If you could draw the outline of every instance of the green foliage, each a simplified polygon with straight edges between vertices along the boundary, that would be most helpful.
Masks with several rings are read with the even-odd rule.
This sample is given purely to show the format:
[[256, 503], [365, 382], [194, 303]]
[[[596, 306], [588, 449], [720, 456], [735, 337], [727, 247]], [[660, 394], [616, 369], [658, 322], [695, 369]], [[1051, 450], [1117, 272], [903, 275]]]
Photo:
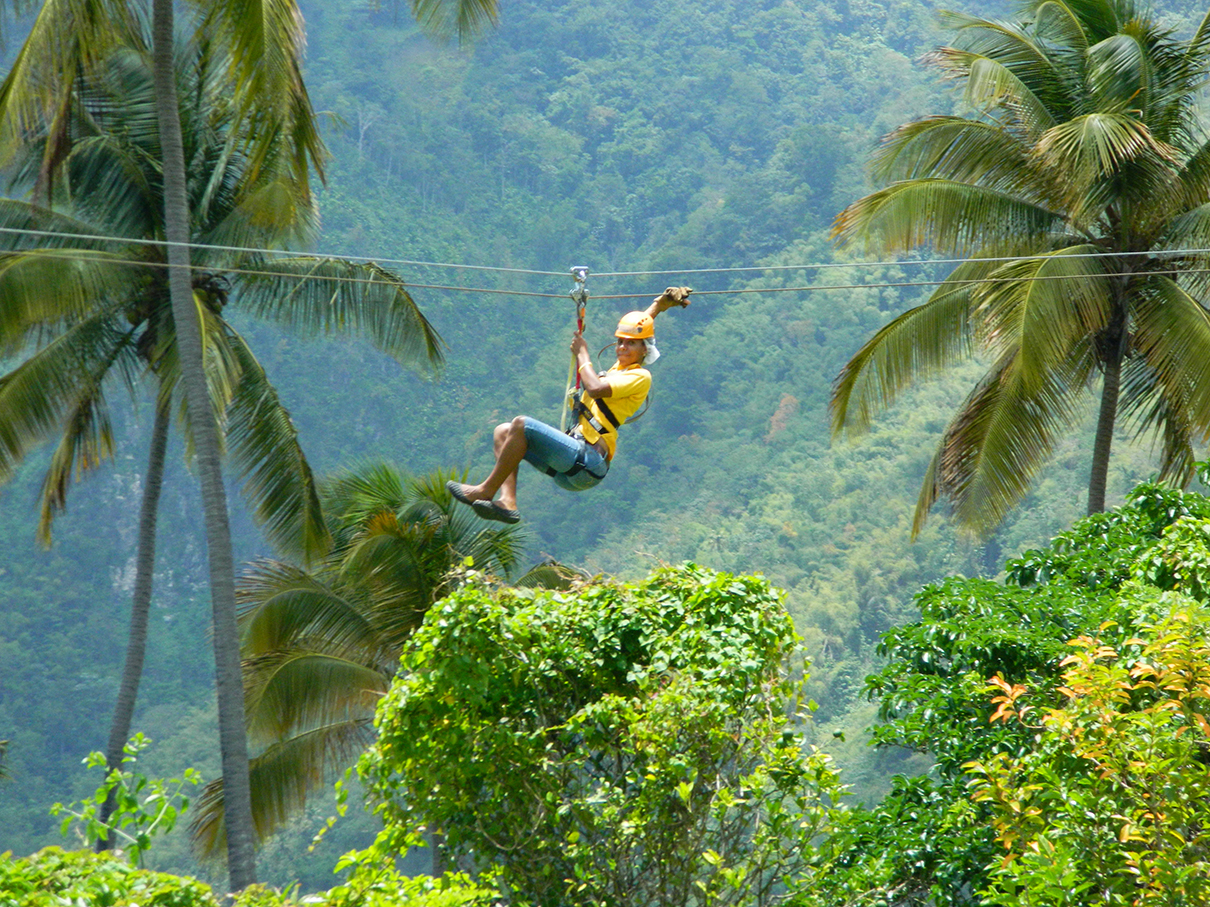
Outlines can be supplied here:
[[[997, 719], [1020, 726], [1037, 740], [1028, 752], [1016, 756], [1000, 753], [970, 764], [975, 802], [990, 804], [992, 824], [1005, 855], [993, 867], [985, 902], [1000, 905], [1080, 905], [1092, 900], [1105, 905], [1176, 905], [1205, 903], [1210, 896], [1210, 769], [1205, 758], [1210, 742], [1206, 703], [1210, 696], [1210, 613], [1185, 596], [1141, 587], [1131, 591], [1141, 612], [1168, 611], [1156, 620], [1142, 622], [1137, 635], [1124, 639], [1116, 627], [1072, 641], [1074, 652], [1066, 658], [1059, 695], [997, 680]], [[1207, 551], [1205, 526], [1193, 547], [1178, 539], [1168, 550], [1186, 552], [1204, 565]]]
[[887, 254], [920, 247], [965, 258], [927, 299], [882, 327], [839, 372], [831, 404], [833, 433], [860, 432], [907, 387], [979, 352], [988, 369], [945, 428], [920, 492], [913, 528], [918, 532], [937, 499], [950, 501], [959, 524], [988, 536], [1025, 495], [1033, 478], [1083, 413], [1083, 397], [1098, 392], [1101, 402], [1088, 493], [1090, 511], [1103, 510], [1113, 429], [1119, 416], [1157, 441], [1160, 476], [1184, 486], [1193, 476], [1195, 443], [1210, 429], [1210, 399], [1205, 371], [1210, 342], [1203, 263], [1195, 251], [1205, 234], [1210, 177], [1204, 161], [1210, 138], [1195, 114], [1195, 100], [1210, 63], [1201, 29], [1181, 41], [1130, 0], [1025, 3], [1012, 23], [948, 13], [953, 43], [926, 56], [943, 76], [962, 85], [966, 116], [937, 115], [906, 123], [885, 138], [873, 161], [883, 187], [849, 205], [836, 219], [835, 234], [844, 241], [861, 241]]
[[[92, 797], [82, 802], [66, 806], [57, 802], [51, 809], [52, 815], [66, 814], [59, 829], [66, 838], [74, 826], [77, 834], [88, 846], [101, 841], [109, 841], [116, 851], [126, 853], [132, 865], [141, 865], [144, 853], [150, 848], [153, 836], [170, 832], [181, 814], [188, 808], [189, 798], [183, 792], [187, 785], [197, 786], [202, 780], [196, 769], [186, 768], [182, 778], [150, 779], [140, 772], [129, 769], [151, 742], [141, 734], [136, 734], [125, 746], [121, 767], [108, 772]], [[90, 768], [106, 768], [106, 758], [102, 752], [93, 752], [83, 762]], [[112, 806], [108, 821], [100, 821], [101, 809], [108, 799]]]
[[[515, 570], [520, 530], [483, 522], [457, 506], [445, 486], [446, 480], [464, 477], [445, 470], [414, 478], [385, 463], [367, 463], [329, 479], [323, 487], [323, 508], [330, 548], [310, 570], [301, 564], [266, 559], [253, 564], [238, 585], [247, 724], [252, 752], [253, 811], [258, 838], [265, 839], [306, 806], [310, 793], [348, 766], [371, 741], [373, 709], [396, 673], [401, 648], [423, 620], [430, 606], [459, 583], [465, 562], [476, 563], [483, 572], [508, 579]], [[212, 855], [225, 841], [224, 787], [219, 778], [205, 789], [191, 827], [202, 855]], [[568, 575], [548, 565], [532, 578], [540, 584], [567, 586]]]
[[10, 853], [0, 854], [0, 889], [5, 907], [201, 907], [220, 907], [220, 902], [232, 907], [299, 907], [304, 904], [314, 907], [488, 907], [492, 893], [457, 875], [408, 879], [388, 869], [303, 899], [291, 890], [283, 891], [257, 885], [250, 886], [229, 901], [220, 901], [209, 886], [196, 879], [138, 869], [107, 854], [63, 850], [51, 846], [25, 859], [13, 859]]
[[389, 854], [421, 829], [441, 833], [447, 853], [496, 885], [510, 903], [769, 904], [779, 902], [807, 870], [814, 836], [825, 831], [841, 788], [827, 757], [804, 745], [795, 634], [777, 593], [762, 579], [713, 572], [689, 565], [662, 569], [637, 585], [596, 584], [561, 593], [464, 587], [439, 604], [404, 650], [399, 676], [376, 714], [379, 740], [359, 765], [386, 825], [379, 851]]
[[[94, 854], [86, 852], [67, 852], [51, 846], [25, 859], [13, 859], [10, 854], [0, 855], [0, 891], [4, 891], [5, 903], [18, 907], [53, 907], [82, 904], [111, 907], [218, 907], [218, 902], [208, 886], [196, 880], [138, 869], [108, 854]], [[248, 907], [256, 902], [249, 897]]]
[[[866, 681], [867, 694], [878, 701], [881, 723], [871, 731], [876, 745], [905, 747], [931, 755], [935, 766], [926, 778], [897, 777], [889, 794], [876, 806], [851, 810], [830, 842], [834, 872], [826, 878], [824, 901], [830, 903], [977, 904], [988, 881], [988, 867], [1000, 854], [987, 801], [970, 801], [966, 767], [971, 761], [1024, 758], [1037, 747], [1036, 730], [1018, 722], [995, 721], [987, 684], [992, 681], [1028, 688], [1044, 699], [1056, 695], [1071, 639], [1112, 626], [1125, 639], [1145, 616], [1137, 596], [1122, 593], [1129, 584], [1151, 578], [1162, 588], [1173, 588], [1178, 575], [1196, 589], [1207, 550], [1201, 526], [1210, 518], [1210, 499], [1149, 483], [1136, 488], [1123, 508], [1085, 518], [1046, 547], [1009, 561], [1004, 582], [956, 577], [924, 589], [917, 598], [922, 618], [885, 634], [879, 650], [889, 663]], [[1196, 532], [1198, 545], [1188, 543]]]

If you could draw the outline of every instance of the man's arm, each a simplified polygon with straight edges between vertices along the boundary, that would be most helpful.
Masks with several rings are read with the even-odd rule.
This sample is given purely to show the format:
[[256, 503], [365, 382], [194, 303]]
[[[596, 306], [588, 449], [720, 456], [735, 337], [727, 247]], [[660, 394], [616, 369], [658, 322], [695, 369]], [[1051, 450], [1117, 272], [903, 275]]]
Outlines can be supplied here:
[[[591, 366], [590, 353], [580, 331], [576, 331], [573, 338], [572, 350], [577, 360], [577, 368], [584, 391], [590, 397], [596, 399], [611, 396], [612, 390], [608, 381], [601, 378]], [[668, 287], [660, 296], [656, 297], [645, 312], [654, 320], [656, 316], [672, 307], [685, 307], [689, 305], [688, 295], [693, 292], [691, 287]]]
[[668, 287], [660, 296], [656, 297], [645, 313], [654, 319], [661, 313], [672, 307], [686, 307], [690, 304], [688, 297], [693, 292], [691, 287]]

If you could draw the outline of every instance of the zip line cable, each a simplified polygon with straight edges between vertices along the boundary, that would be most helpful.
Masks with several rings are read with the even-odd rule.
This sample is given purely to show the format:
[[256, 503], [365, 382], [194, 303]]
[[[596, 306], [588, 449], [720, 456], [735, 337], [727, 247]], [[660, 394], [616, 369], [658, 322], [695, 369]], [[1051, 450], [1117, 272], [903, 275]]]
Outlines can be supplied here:
[[449, 263], [442, 263], [402, 259], [379, 259], [360, 256], [342, 256], [320, 253], [297, 253], [271, 249], [192, 243], [171, 243], [165, 240], [152, 240], [141, 238], [127, 238], [113, 235], [85, 234], [18, 228], [0, 227], [0, 234], [10, 234], [62, 239], [76, 239], [100, 242], [113, 242], [165, 248], [175, 244], [194, 249], [272, 256], [306, 254], [310, 257], [325, 258], [342, 258], [346, 260], [370, 262], [381, 264], [444, 268], [556, 277], [566, 277], [565, 272]]
[[[871, 283], [814, 285], [694, 291], [694, 296], [724, 295], [733, 296], [778, 293], [808, 293], [868, 289], [934, 287], [947, 284], [955, 286], [1020, 282], [1023, 278], [984, 278], [944, 279], [913, 281], [887, 281]], [[221, 273], [229, 274], [336, 283], [393, 286], [389, 282], [376, 278], [349, 277], [337, 275], [295, 275], [272, 271], [237, 268], [224, 268]], [[565, 300], [568, 294], [506, 289], [401, 282], [404, 289], [420, 289]], [[1032, 281], [1104, 279], [1139, 273], [1122, 271], [1090, 275], [1036, 275], [1024, 279]], [[170, 265], [166, 262], [133, 261], [121, 258], [104, 259], [107, 263], [121, 266], [168, 269]], [[1144, 272], [1152, 276], [1177, 276], [1195, 274], [1210, 274], [1210, 267], [1183, 269], [1167, 269]], [[592, 297], [597, 300], [647, 299], [651, 296], [650, 292], [630, 294], [597, 294]], [[26, 254], [66, 260], [93, 260], [81, 256], [59, 255], [52, 250], [28, 250]], [[207, 270], [201, 265], [190, 265], [191, 270]]]
[[[641, 271], [593, 272], [594, 278], [696, 275], [788, 271], [815, 271], [846, 268], [945, 266], [961, 264], [973, 260], [989, 263], [1040, 260], [1052, 257], [1046, 254], [975, 258], [930, 259], [902, 259], [844, 262], [822, 262], [787, 265], [749, 266]], [[342, 258], [346, 260], [380, 264], [455, 269], [497, 273], [566, 278], [568, 272], [413, 260], [334, 255], [327, 253], [298, 253], [272, 249], [192, 243], [179, 243], [191, 249], [271, 256], [296, 255], [319, 258]], [[0, 227], [0, 234], [121, 243], [165, 248], [171, 244], [166, 241], [95, 234], [83, 234], [22, 228]], [[1096, 252], [1067, 254], [1064, 259], [1171, 257], [1210, 254], [1210, 248], [1162, 250], [1151, 252]], [[620, 296], [595, 298], [637, 298], [645, 294], [636, 294], [632, 297]]]

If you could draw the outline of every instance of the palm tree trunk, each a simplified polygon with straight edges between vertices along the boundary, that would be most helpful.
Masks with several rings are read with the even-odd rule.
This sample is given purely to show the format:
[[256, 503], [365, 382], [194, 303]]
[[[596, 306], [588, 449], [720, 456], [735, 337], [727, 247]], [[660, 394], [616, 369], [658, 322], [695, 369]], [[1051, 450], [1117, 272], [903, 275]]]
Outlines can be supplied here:
[[173, 61], [173, 0], [153, 0], [153, 75], [162, 153], [169, 286], [190, 430], [195, 447], [204, 510], [212, 603], [220, 750], [226, 803], [227, 859], [230, 891], [240, 891], [256, 881], [253, 824], [251, 806], [242, 681], [234, 586], [234, 563], [225, 490], [223, 486], [217, 429], [204, 370], [199, 315], [193, 297], [189, 266], [189, 226], [184, 155]]
[[1089, 483], [1088, 510], [1089, 515], [1105, 511], [1107, 476], [1120, 392], [1121, 370], [1125, 350], [1126, 330], [1124, 306], [1119, 306], [1120, 315], [1112, 326], [1104, 368], [1103, 388], [1095, 437]]
[[[125, 663], [106, 750], [107, 773], [121, 768], [125, 742], [129, 738], [144, 662], [156, 551], [156, 534], [159, 498], [162, 487], [170, 420], [169, 405], [157, 404], [147, 472], [145, 476], [139, 523], [135, 581], [132, 598], [131, 619]], [[113, 792], [101, 807], [100, 822], [107, 823], [112, 812], [114, 797]], [[96, 847], [98, 853], [112, 847], [112, 837], [98, 841]]]

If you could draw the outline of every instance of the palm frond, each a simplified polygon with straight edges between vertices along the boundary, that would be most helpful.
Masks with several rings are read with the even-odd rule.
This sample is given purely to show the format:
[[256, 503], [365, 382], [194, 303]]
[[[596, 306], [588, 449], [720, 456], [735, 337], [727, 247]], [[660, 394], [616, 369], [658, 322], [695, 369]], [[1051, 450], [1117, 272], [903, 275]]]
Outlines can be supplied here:
[[1063, 218], [1050, 210], [1007, 193], [944, 179], [917, 179], [893, 184], [870, 194], [845, 208], [836, 218], [831, 234], [843, 245], [862, 240], [890, 254], [926, 246], [939, 251], [959, 255], [974, 253], [984, 246], [1012, 247], [1042, 240], [1052, 232], [1063, 229]]
[[1123, 363], [1121, 417], [1135, 423], [1135, 440], [1149, 431], [1153, 436], [1153, 448], [1158, 445], [1160, 456], [1159, 481], [1171, 481], [1182, 487], [1192, 479], [1196, 469], [1198, 439], [1205, 443], [1205, 433], [1197, 430], [1187, 406], [1189, 401], [1183, 387], [1173, 388], [1164, 386], [1155, 370], [1141, 357], [1134, 357]]
[[999, 60], [953, 48], [938, 52], [946, 56], [948, 67], [965, 73], [964, 101], [973, 109], [983, 114], [991, 114], [1002, 109], [1011, 114], [1011, 122], [1025, 142], [1032, 142], [1056, 122], [1053, 113], [1048, 109], [1044, 100], [1011, 69]]
[[941, 179], [998, 189], [1015, 194], [1037, 179], [1027, 147], [998, 124], [951, 116], [935, 116], [905, 124], [886, 137], [872, 159], [872, 170], [875, 177], [895, 182], [925, 178]]
[[136, 45], [138, 38], [127, 4], [118, 0], [49, 0], [43, 3], [25, 40], [0, 88], [0, 166], [7, 166], [18, 148], [33, 134], [45, 133], [53, 138], [46, 146], [44, 170], [50, 170], [65, 151], [60, 140], [65, 137], [75, 84], [73, 79], [63, 77], [64, 72], [96, 72], [116, 47]]
[[431, 527], [401, 526], [394, 514], [382, 513], [371, 519], [363, 528], [356, 541], [345, 554], [340, 565], [341, 584], [357, 582], [366, 588], [369, 596], [375, 625], [392, 646], [400, 645], [422, 621], [424, 614], [435, 599], [435, 592], [445, 573], [445, 568], [438, 571], [426, 569], [425, 549], [433, 544]]
[[[1132, 346], [1141, 356], [1156, 390], [1166, 401], [1163, 406], [1173, 407], [1185, 414], [1189, 425], [1188, 432], [1203, 444], [1210, 435], [1210, 358], [1205, 353], [1210, 347], [1210, 314], [1203, 304], [1167, 276], [1152, 276], [1138, 289]], [[1144, 412], [1142, 404], [1149, 389], [1144, 383], [1138, 386], [1126, 383], [1123, 404], [1129, 410]], [[1156, 414], [1162, 414], [1162, 408], [1142, 417], [1143, 426], [1156, 427]]]
[[1077, 217], [1090, 207], [1088, 198], [1093, 187], [1098, 181], [1117, 175], [1131, 163], [1139, 161], [1165, 162], [1175, 174], [1176, 149], [1154, 139], [1144, 123], [1130, 114], [1097, 112], [1077, 117], [1061, 123], [1049, 130], [1038, 142], [1035, 150], [1041, 166], [1051, 169], [1066, 188], [1067, 203]]
[[282, 162], [288, 165], [302, 197], [310, 197], [310, 172], [312, 167], [321, 174], [326, 154], [301, 71], [304, 39], [302, 16], [294, 0], [223, 0], [206, 5], [202, 31], [216, 36], [225, 48], [230, 48], [228, 82], [235, 87], [234, 99], [239, 120], [248, 122], [246, 153], [251, 178], [255, 181], [262, 172], [274, 172]]
[[1171, 199], [1163, 206], [1170, 218], [1174, 214], [1190, 208], [1196, 208], [1204, 204], [1210, 196], [1210, 139], [1203, 139], [1200, 143], [1188, 156], [1176, 174], [1170, 192]]
[[977, 335], [981, 345], [997, 360], [1016, 351], [1015, 373], [1027, 393], [1037, 389], [1077, 344], [1096, 334], [1108, 323], [1112, 310], [1110, 278], [1096, 245], [1082, 244], [1004, 264], [992, 273], [986, 286], [976, 289]]
[[[121, 349], [128, 347], [129, 336], [116, 322], [113, 312], [104, 310], [72, 327], [0, 379], [0, 480], [7, 480], [29, 451], [64, 429], [64, 419], [78, 410], [81, 388], [94, 387], [94, 377], [119, 358]], [[112, 440], [108, 433], [107, 420], [81, 426], [80, 450], [89, 465], [112, 454]]]
[[1017, 23], [995, 21], [947, 11], [941, 14], [942, 25], [956, 33], [961, 43], [961, 48], [947, 47], [925, 55], [924, 62], [939, 66], [951, 77], [967, 77], [972, 61], [981, 58], [995, 61], [1013, 74], [1057, 120], [1064, 118], [1068, 113], [1071, 102], [1066, 68], [1054, 59], [1057, 50], [1061, 59], [1070, 55], [1063, 46], [1055, 47], [1053, 30], [1039, 35], [1030, 33], [1028, 29]]
[[280, 551], [308, 563], [330, 551], [331, 541], [323, 516], [313, 474], [299, 442], [297, 429], [260, 364], [241, 337], [233, 333], [227, 338], [239, 367], [239, 378], [227, 410], [227, 435], [230, 454], [240, 471], [244, 494], [253, 505], [256, 516], [270, 542]]
[[1131, 0], [1053, 0], [1070, 9], [1071, 17], [1080, 24], [1086, 45], [1093, 45], [1117, 33], [1125, 21], [1134, 18], [1135, 12]]
[[853, 436], [867, 430], [876, 413], [891, 406], [902, 390], [916, 380], [930, 376], [971, 353], [973, 348], [969, 319], [973, 286], [995, 268], [995, 263], [973, 260], [957, 267], [925, 303], [897, 317], [881, 329], [849, 360], [836, 379], [829, 405], [833, 437], [845, 431]]
[[[307, 796], [373, 741], [373, 730], [368, 718], [316, 728], [274, 744], [249, 761], [253, 816], [258, 838], [262, 840], [281, 827], [293, 815], [305, 807]], [[226, 836], [223, 786], [221, 778], [206, 785], [194, 806], [190, 829], [195, 852], [204, 859], [221, 859], [226, 850]]]
[[1204, 64], [1205, 59], [1210, 52], [1210, 10], [1208, 10], [1202, 19], [1189, 42], [1186, 49], [1186, 66], [1189, 72], [1199, 71]]
[[271, 319], [303, 333], [338, 333], [363, 337], [380, 350], [406, 364], [435, 370], [443, 360], [441, 339], [410, 296], [404, 282], [393, 273], [371, 262], [362, 263], [330, 258], [297, 257], [263, 262], [257, 266], [258, 274], [241, 278], [240, 303], [256, 316]]
[[1154, 77], [1147, 49], [1136, 35], [1120, 32], [1097, 43], [1088, 49], [1088, 85], [1098, 112], [1120, 114], [1137, 109], [1143, 113], [1142, 120], [1147, 121], [1146, 113], [1151, 103]]
[[362, 602], [351, 594], [356, 590], [334, 588], [322, 578], [295, 566], [262, 559], [237, 583], [237, 597], [240, 607], [241, 647], [245, 657], [257, 657], [272, 652], [296, 647], [302, 638], [330, 640], [332, 645], [341, 649], [360, 648], [375, 652], [380, 647], [373, 625], [367, 620]]
[[455, 38], [461, 44], [467, 42], [498, 23], [498, 0], [411, 0], [412, 13], [418, 23], [428, 34], [439, 39]]
[[1000, 360], [967, 398], [945, 432], [924, 482], [913, 521], [913, 537], [920, 531], [934, 502], [942, 497], [952, 502], [955, 522], [980, 537], [989, 534], [1026, 492], [1037, 470], [1050, 455], [1055, 443], [1076, 416], [1076, 405], [1094, 361], [1087, 346], [1053, 371], [1039, 388], [1027, 389], [1011, 354]]
[[410, 499], [409, 482], [399, 470], [385, 463], [369, 462], [327, 479], [321, 490], [321, 499], [324, 511], [329, 517], [329, 528], [337, 552], [346, 552], [367, 521], [381, 512], [395, 513], [405, 507]]
[[386, 691], [394, 674], [395, 664], [385, 671], [378, 665], [365, 663], [363, 652], [351, 651], [347, 653], [332, 651], [330, 644], [322, 651], [304, 647], [276, 651], [248, 660], [245, 670], [248, 732], [253, 742], [281, 740], [312, 728], [355, 719], [372, 717], [377, 701]]
[[[292, 178], [289, 174], [267, 175], [263, 178], [243, 187], [244, 191], [220, 219], [199, 221], [207, 227], [196, 236], [199, 244], [236, 248], [290, 247], [304, 245], [313, 240], [318, 224], [318, 209], [314, 199], [301, 197]], [[264, 270], [258, 261], [253, 270]]]
[[60, 427], [61, 437], [50, 459], [40, 492], [40, 516], [37, 534], [39, 541], [48, 546], [51, 542], [51, 529], [55, 516], [66, 509], [68, 492], [73, 478], [78, 479], [114, 455], [114, 443], [104, 386], [120, 377], [130, 395], [134, 397], [136, 378], [141, 366], [134, 337], [131, 331], [110, 348], [108, 355], [91, 362], [86, 372], [82, 362], [75, 378], [74, 398], [70, 410], [64, 413]]
[[13, 354], [30, 328], [71, 322], [113, 301], [132, 297], [145, 277], [138, 266], [137, 253], [132, 253], [129, 245], [113, 239], [107, 228], [101, 229], [87, 221], [23, 201], [0, 198], [0, 250], [7, 254], [0, 254], [0, 356]]
[[[1161, 240], [1156, 243], [1156, 251], [1172, 250], [1180, 255], [1182, 259], [1201, 263], [1201, 267], [1205, 268], [1207, 259], [1204, 250], [1210, 249], [1210, 201], [1192, 209], [1176, 215], [1168, 222]], [[1194, 272], [1191, 277], [1195, 283], [1207, 279], [1207, 274]]]
[[1036, 5], [1032, 31], [1035, 39], [1046, 45], [1065, 48], [1082, 56], [1088, 49], [1088, 40], [1084, 28], [1068, 3], [1051, 0]]

